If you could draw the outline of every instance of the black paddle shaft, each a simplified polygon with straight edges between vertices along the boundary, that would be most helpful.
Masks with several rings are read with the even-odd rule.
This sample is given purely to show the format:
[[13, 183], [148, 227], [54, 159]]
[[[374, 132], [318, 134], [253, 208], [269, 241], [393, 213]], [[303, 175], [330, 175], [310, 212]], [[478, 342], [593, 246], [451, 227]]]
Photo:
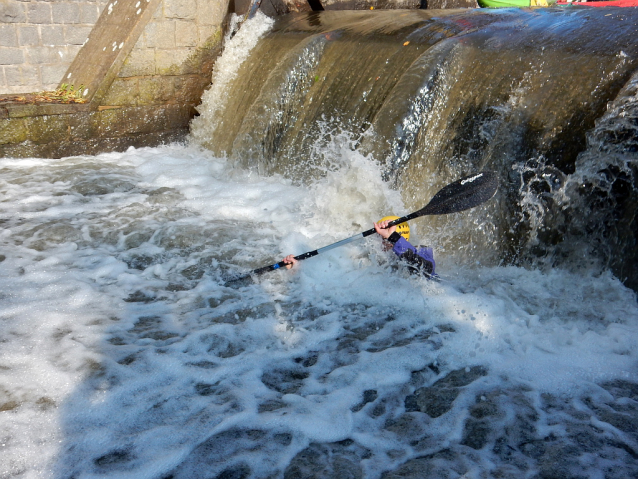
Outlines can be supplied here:
[[[498, 189], [498, 178], [495, 172], [484, 171], [479, 173], [462, 178], [442, 188], [424, 208], [390, 222], [387, 227], [395, 226], [415, 218], [428, 215], [439, 215], [460, 212], [477, 206], [492, 198]], [[324, 247], [295, 256], [295, 260], [304, 260], [326, 251], [374, 234], [376, 229], [372, 229]], [[252, 275], [258, 275], [284, 267], [287, 264], [282, 261], [275, 264], [262, 267], [231, 281], [243, 279]]]

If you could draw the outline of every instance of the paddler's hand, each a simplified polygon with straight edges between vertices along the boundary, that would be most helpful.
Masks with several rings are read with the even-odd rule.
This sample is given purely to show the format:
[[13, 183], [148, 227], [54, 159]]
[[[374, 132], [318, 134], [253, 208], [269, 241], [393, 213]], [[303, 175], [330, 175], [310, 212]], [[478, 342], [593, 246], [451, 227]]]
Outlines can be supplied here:
[[290, 269], [297, 265], [298, 261], [295, 258], [293, 254], [286, 256], [282, 261], [287, 264], [285, 265], [286, 269]]
[[377, 233], [384, 239], [388, 239], [393, 232], [396, 231], [396, 226], [392, 226], [387, 229], [387, 225], [392, 221], [387, 220], [385, 221], [381, 221], [374, 224], [374, 228]]

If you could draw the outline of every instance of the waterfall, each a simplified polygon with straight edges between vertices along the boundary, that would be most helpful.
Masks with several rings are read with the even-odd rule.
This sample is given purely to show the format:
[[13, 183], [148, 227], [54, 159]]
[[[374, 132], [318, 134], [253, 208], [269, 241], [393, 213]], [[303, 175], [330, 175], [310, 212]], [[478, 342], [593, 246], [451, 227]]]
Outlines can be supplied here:
[[[264, 175], [282, 174], [301, 184], [311, 182], [344, 162], [328, 145], [338, 141], [380, 165], [387, 184], [400, 191], [407, 210], [419, 209], [440, 187], [461, 175], [486, 168], [498, 171], [503, 185], [497, 199], [460, 223], [449, 217], [419, 219], [414, 224], [421, 233], [434, 238], [440, 248], [453, 251], [458, 261], [478, 258], [489, 264], [609, 268], [631, 287], [638, 288], [633, 221], [636, 152], [635, 77], [638, 64], [637, 13], [632, 9], [553, 8], [541, 9], [316, 12], [282, 17], [253, 44], [234, 80], [223, 84], [223, 102], [208, 94], [193, 125], [193, 140], [245, 167], [252, 168]], [[220, 82], [215, 77], [210, 91], [220, 91]]]

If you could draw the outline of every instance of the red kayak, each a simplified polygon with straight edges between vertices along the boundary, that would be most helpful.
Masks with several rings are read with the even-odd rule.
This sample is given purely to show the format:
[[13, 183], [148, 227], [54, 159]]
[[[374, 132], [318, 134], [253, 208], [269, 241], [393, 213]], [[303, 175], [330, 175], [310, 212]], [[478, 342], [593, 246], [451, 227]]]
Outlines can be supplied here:
[[563, 0], [559, 0], [556, 5], [570, 5], [600, 7], [638, 7], [638, 0], [621, 0], [599, 1], [573, 2], [568, 2]]

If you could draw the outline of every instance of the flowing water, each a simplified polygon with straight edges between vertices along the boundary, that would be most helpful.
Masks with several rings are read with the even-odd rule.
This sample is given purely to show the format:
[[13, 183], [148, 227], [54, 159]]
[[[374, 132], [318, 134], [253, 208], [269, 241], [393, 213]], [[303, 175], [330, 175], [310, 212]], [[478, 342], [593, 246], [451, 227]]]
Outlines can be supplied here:
[[[570, 9], [487, 11], [344, 12], [291, 16], [272, 22], [259, 15], [229, 40], [193, 127], [191, 144], [60, 159], [0, 159], [0, 478], [461, 478], [626, 478], [638, 476], [638, 304], [632, 287], [638, 102], [636, 14], [627, 9]], [[415, 242], [434, 246], [440, 282], [410, 276], [373, 236], [303, 262], [298, 268], [226, 285], [227, 277], [355, 235], [386, 214], [403, 214], [421, 207], [446, 182], [483, 167], [500, 172], [502, 185], [497, 196], [482, 206], [460, 214], [414, 221]]]

